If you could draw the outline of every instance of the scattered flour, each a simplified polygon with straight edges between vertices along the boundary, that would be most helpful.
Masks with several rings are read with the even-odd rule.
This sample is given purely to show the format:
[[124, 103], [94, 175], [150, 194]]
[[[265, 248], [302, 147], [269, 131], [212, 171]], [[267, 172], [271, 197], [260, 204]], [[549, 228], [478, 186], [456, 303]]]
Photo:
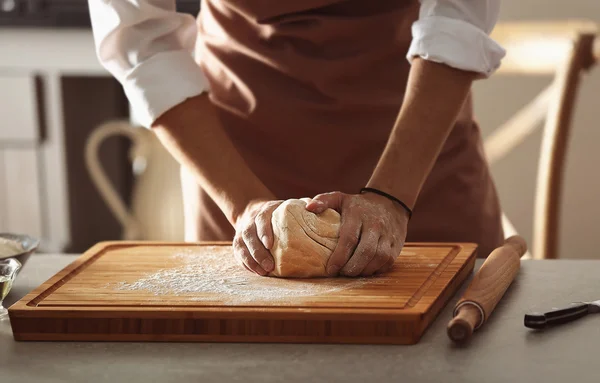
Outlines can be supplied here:
[[188, 299], [195, 301], [226, 300], [230, 302], [284, 300], [293, 297], [303, 297], [320, 295], [359, 287], [368, 281], [372, 283], [377, 283], [377, 278], [333, 278], [307, 279], [286, 279], [260, 276], [252, 273], [236, 263], [231, 252], [231, 247], [225, 246], [208, 246], [194, 250], [185, 250], [172, 255], [172, 260], [182, 265], [172, 268], [166, 268], [146, 275], [132, 283], [123, 282], [110, 286], [119, 290], [141, 290], [150, 292], [156, 295], [169, 295], [184, 296]]

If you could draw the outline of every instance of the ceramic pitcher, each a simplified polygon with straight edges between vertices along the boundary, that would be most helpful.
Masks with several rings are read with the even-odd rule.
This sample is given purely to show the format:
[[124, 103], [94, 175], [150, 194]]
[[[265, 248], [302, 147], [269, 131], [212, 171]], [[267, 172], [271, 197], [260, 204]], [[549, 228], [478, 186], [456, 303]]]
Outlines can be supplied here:
[[[86, 166], [93, 182], [111, 211], [123, 227], [122, 240], [147, 240], [180, 241], [184, 240], [184, 223], [180, 171], [180, 166], [161, 144], [152, 131], [139, 127], [135, 127], [125, 121], [110, 121], [95, 129], [87, 140], [85, 151]], [[129, 153], [135, 175], [131, 207], [127, 207], [107, 177], [98, 158], [98, 149], [105, 139], [115, 135], [121, 135], [129, 138], [133, 144]]]

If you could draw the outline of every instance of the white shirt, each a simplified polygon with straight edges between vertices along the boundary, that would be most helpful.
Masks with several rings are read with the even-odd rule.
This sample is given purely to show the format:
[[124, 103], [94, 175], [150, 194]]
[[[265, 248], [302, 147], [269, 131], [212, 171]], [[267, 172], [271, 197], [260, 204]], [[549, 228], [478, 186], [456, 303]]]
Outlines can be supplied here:
[[[208, 82], [193, 57], [197, 34], [197, 25], [193, 16], [175, 12], [175, 0], [88, 0], [97, 55], [101, 63], [122, 85], [130, 103], [142, 125], [149, 127], [161, 114], [187, 99], [208, 90]], [[409, 61], [418, 56], [425, 59], [445, 64], [455, 68], [477, 72], [486, 77], [492, 74], [499, 66], [506, 51], [488, 36], [497, 22], [500, 0], [421, 0], [419, 19], [412, 26], [413, 40], [407, 55]]]

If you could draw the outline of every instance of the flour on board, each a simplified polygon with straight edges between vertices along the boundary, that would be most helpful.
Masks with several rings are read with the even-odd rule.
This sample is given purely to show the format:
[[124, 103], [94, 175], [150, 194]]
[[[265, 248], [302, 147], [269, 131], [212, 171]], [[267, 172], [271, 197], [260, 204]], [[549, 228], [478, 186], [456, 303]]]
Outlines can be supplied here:
[[224, 299], [232, 301], [277, 300], [285, 300], [292, 297], [302, 297], [320, 295], [359, 287], [365, 283], [378, 283], [378, 278], [323, 278], [318, 280], [273, 278], [256, 275], [236, 263], [231, 252], [231, 247], [225, 246], [208, 246], [197, 249], [188, 249], [176, 253], [171, 256], [180, 266], [162, 269], [144, 276], [136, 281], [129, 283], [123, 282], [111, 287], [121, 290], [141, 290], [150, 292], [156, 295], [173, 295], [180, 296], [185, 295], [187, 299], [200, 301], [205, 300]]

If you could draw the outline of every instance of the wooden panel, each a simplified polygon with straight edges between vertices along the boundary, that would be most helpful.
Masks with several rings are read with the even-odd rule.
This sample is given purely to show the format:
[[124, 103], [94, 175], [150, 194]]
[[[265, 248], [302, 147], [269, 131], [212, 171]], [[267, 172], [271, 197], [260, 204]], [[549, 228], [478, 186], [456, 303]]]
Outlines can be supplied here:
[[[69, 234], [70, 239], [64, 253], [81, 253], [99, 241], [122, 239], [122, 228], [119, 222], [108, 208], [92, 181], [84, 160], [84, 148], [91, 133], [102, 124], [108, 121], [127, 118], [127, 101], [121, 86], [114, 78], [92, 77], [69, 77], [61, 78], [62, 117], [64, 122], [63, 132], [61, 138], [66, 149], [63, 153], [67, 166], [65, 176], [65, 184], [68, 197], [64, 213], [68, 212]], [[131, 141], [124, 137], [111, 137], [102, 144], [98, 152], [99, 160], [111, 183], [127, 205], [130, 203], [133, 177], [128, 155]], [[49, 172], [56, 173], [57, 169], [48, 167]]]
[[7, 149], [3, 150], [4, 168], [3, 166], [4, 178], [4, 193], [5, 197], [4, 202], [5, 215], [4, 222], [5, 230], [16, 233], [24, 233], [35, 237], [40, 238], [42, 234], [42, 217], [40, 191], [41, 193], [36, 149]]
[[281, 279], [256, 276], [235, 264], [229, 243], [188, 244], [148, 242], [105, 242], [95, 246], [70, 265], [9, 309], [15, 340], [97, 340], [263, 342], [379, 343], [398, 344], [415, 344], [454, 292], [473, 269], [476, 246], [471, 244], [407, 244], [393, 269], [384, 275], [368, 278]]
[[0, 76], [0, 120], [0, 142], [4, 141], [17, 142], [23, 141], [28, 142], [34, 142], [39, 138], [38, 116], [35, 80], [33, 76], [12, 74]]

